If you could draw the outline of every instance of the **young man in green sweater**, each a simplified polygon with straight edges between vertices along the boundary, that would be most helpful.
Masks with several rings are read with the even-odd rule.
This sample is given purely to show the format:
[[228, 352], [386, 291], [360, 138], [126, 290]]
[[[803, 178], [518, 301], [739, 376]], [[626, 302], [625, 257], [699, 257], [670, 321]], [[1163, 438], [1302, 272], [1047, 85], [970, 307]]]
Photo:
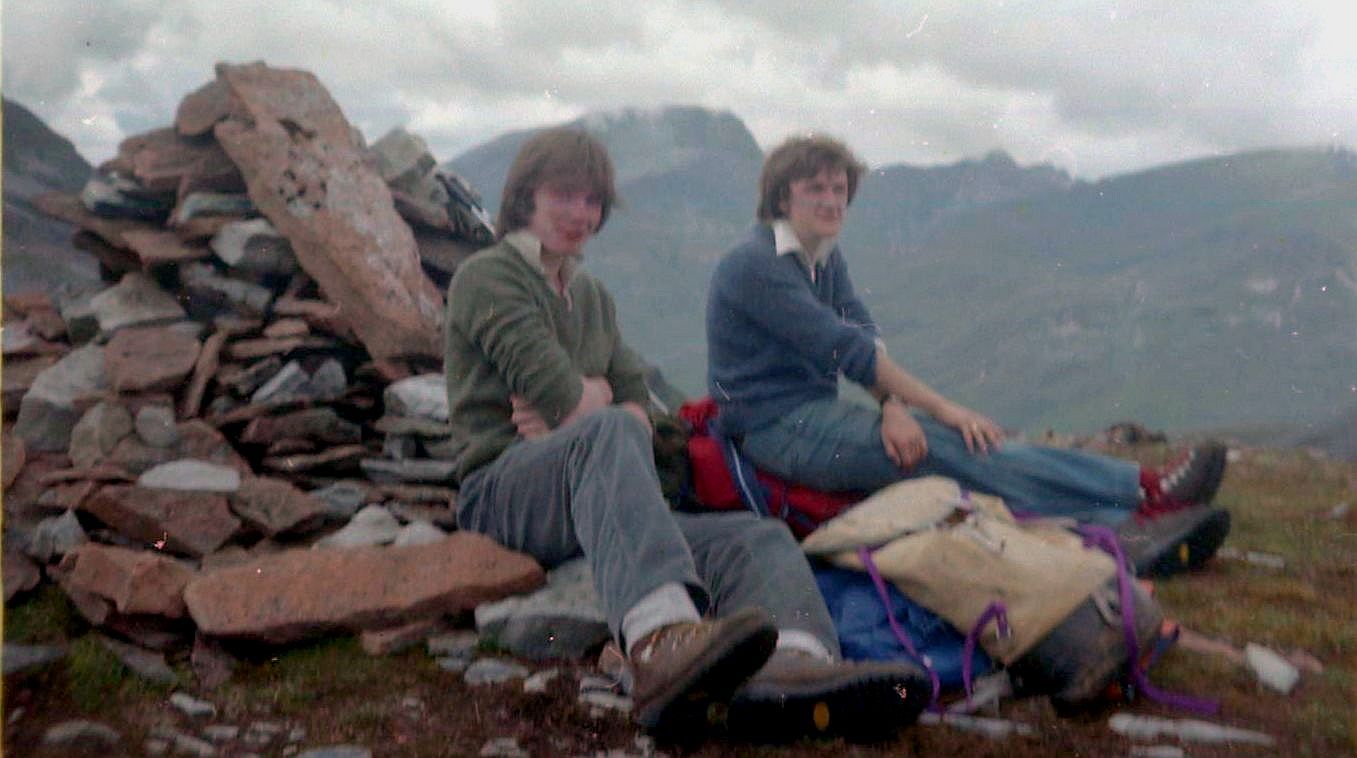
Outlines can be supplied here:
[[690, 733], [728, 710], [731, 729], [782, 736], [809, 733], [856, 734], [910, 723], [928, 699], [928, 680], [911, 664], [851, 664], [838, 661], [838, 639], [805, 559], [784, 524], [746, 514], [681, 514], [670, 511], [661, 493], [654, 465], [643, 362], [621, 339], [611, 298], [599, 281], [578, 268], [585, 243], [602, 227], [616, 198], [611, 161], [600, 142], [578, 131], [548, 130], [527, 141], [509, 170], [497, 223], [498, 243], [465, 261], [450, 284], [445, 354], [452, 434], [460, 446], [458, 525], [535, 556], [548, 568], [580, 555], [588, 559], [603, 611], [632, 665], [634, 718], [645, 727]]

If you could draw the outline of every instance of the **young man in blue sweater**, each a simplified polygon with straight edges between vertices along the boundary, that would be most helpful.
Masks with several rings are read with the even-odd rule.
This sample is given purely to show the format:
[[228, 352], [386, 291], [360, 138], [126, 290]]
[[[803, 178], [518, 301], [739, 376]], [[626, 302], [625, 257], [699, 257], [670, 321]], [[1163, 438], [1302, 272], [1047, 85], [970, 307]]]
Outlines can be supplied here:
[[[790, 481], [829, 491], [873, 491], [901, 479], [935, 474], [955, 479], [965, 488], [1001, 496], [1014, 511], [1073, 518], [1085, 523], [1116, 525], [1135, 513], [1152, 516], [1210, 501], [1224, 473], [1225, 449], [1215, 444], [1196, 448], [1162, 471], [1114, 458], [1007, 441], [995, 420], [946, 398], [890, 358], [868, 310], [855, 293], [837, 239], [865, 168], [841, 142], [822, 136], [790, 138], [768, 155], [761, 175], [758, 222], [750, 237], [723, 258], [713, 276], [706, 317], [709, 354], [709, 391], [719, 406], [720, 432], [737, 440], [744, 455], [757, 467]], [[839, 375], [868, 389], [881, 404], [876, 409], [838, 397]]]

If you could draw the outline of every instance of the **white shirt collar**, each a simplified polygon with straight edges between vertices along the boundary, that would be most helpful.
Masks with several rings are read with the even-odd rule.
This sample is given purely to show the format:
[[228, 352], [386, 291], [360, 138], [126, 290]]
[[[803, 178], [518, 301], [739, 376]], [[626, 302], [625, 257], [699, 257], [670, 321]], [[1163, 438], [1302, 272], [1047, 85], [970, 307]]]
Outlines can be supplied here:
[[802, 246], [789, 221], [785, 219], [775, 219], [772, 225], [776, 251], [778, 255], [794, 254], [799, 256], [806, 264], [809, 269], [822, 263], [836, 244], [837, 238], [829, 238], [822, 241], [814, 251], [802, 251]]
[[[526, 261], [545, 278], [546, 272], [542, 262], [542, 244], [539, 238], [526, 228], [521, 228], [505, 235], [503, 239]], [[572, 280], [580, 264], [579, 256], [567, 256], [562, 263], [561, 276], [567, 287]]]

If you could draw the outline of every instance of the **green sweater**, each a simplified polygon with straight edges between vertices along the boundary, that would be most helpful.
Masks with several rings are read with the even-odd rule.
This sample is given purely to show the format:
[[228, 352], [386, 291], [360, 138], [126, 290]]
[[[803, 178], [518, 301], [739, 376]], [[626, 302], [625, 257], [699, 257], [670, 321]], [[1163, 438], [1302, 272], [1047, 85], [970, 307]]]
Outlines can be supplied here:
[[569, 301], [554, 292], [531, 253], [519, 252], [511, 237], [475, 254], [460, 266], [449, 287], [446, 325], [445, 362], [452, 439], [458, 450], [457, 466], [459, 479], [498, 457], [518, 437], [511, 416], [510, 394], [523, 396], [553, 429], [580, 402], [583, 376], [603, 376], [611, 384], [615, 403], [634, 401], [648, 408], [643, 361], [622, 341], [611, 297], [598, 280], [580, 270], [568, 282]]

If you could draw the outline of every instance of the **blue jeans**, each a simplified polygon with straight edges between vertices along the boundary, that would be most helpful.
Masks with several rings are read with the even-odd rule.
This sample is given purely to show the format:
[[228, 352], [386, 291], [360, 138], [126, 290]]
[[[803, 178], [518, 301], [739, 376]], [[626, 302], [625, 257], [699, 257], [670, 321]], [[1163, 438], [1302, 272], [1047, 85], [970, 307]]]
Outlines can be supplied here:
[[828, 491], [874, 491], [900, 480], [929, 475], [940, 475], [958, 481], [964, 488], [1001, 497], [1011, 510], [1045, 516], [1071, 517], [1082, 523], [1114, 526], [1139, 508], [1139, 465], [1106, 456], [1007, 441], [987, 454], [971, 453], [958, 431], [922, 414], [915, 415], [925, 434], [928, 450], [926, 457], [912, 468], [904, 471], [887, 457], [880, 437], [881, 417], [879, 410], [836, 398], [806, 403], [768, 426], [745, 434], [740, 444], [741, 451], [756, 467], [793, 482]]

